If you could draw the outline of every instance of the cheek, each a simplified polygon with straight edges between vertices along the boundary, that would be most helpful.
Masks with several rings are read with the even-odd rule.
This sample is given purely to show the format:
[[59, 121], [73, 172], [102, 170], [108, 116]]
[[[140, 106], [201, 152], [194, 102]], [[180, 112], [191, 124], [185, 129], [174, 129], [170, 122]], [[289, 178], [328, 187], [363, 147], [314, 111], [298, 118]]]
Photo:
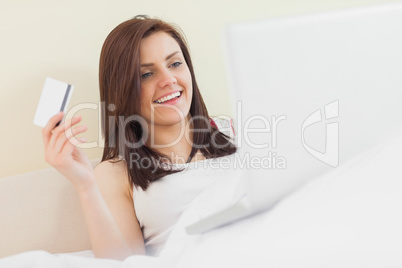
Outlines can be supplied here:
[[146, 88], [142, 88], [141, 93], [141, 111], [142, 115], [149, 113], [150, 109], [150, 104], [152, 101], [153, 96], [150, 94], [149, 93]]
[[152, 91], [150, 86], [148, 85], [146, 85], [141, 87], [141, 103], [148, 105], [149, 105], [150, 102], [152, 102], [153, 95], [153, 91]]

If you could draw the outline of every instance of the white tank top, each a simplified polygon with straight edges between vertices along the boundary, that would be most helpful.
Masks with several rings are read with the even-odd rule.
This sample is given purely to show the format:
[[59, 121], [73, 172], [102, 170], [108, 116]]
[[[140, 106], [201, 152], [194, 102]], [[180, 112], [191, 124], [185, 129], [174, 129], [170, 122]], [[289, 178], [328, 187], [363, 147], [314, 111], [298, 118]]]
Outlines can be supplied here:
[[144, 191], [139, 187], [134, 187], [133, 197], [136, 215], [143, 233], [147, 254], [157, 256], [162, 249], [171, 231], [183, 212], [192, 200], [194, 200], [201, 192], [228, 173], [229, 165], [234, 162], [234, 154], [227, 156], [184, 164], [176, 164], [174, 168], [185, 168], [180, 172], [166, 176], [154, 182]]

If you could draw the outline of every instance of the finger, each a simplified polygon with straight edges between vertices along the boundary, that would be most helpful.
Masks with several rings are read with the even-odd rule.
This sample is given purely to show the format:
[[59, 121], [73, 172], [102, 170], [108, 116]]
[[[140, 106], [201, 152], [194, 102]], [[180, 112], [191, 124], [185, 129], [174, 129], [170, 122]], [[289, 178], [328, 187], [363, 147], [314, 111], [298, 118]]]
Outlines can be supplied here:
[[56, 141], [53, 149], [55, 153], [61, 152], [66, 143], [71, 143], [74, 145], [80, 144], [78, 143], [80, 142], [77, 143], [75, 135], [81, 134], [87, 130], [87, 126], [83, 125], [79, 126], [75, 126], [77, 127], [67, 129], [64, 133], [60, 134]]
[[[50, 135], [45, 142], [45, 159], [49, 164], [53, 165], [59, 157], [59, 154], [66, 141], [66, 138], [64, 133], [62, 130], [66, 127], [76, 124], [81, 120], [80, 116], [73, 118], [56, 127], [53, 131], [50, 131], [50, 134], [46, 134], [46, 135]], [[60, 144], [56, 147], [55, 149], [56, 144]]]
[[50, 119], [43, 129], [42, 130], [42, 136], [45, 147], [46, 147], [49, 142], [50, 139], [52, 134], [52, 130], [56, 127], [57, 123], [61, 121], [63, 117], [63, 112], [60, 112], [58, 113], [52, 117]]
[[[64, 147], [66, 142], [71, 142], [69, 143], [75, 144], [75, 138], [74, 136], [84, 132], [88, 129], [87, 126], [77, 126], [73, 128], [70, 128], [59, 134], [57, 134], [58, 136], [54, 143], [53, 150], [56, 153], [60, 153], [63, 148]], [[65, 125], [72, 125], [69, 123]]]
[[81, 153], [80, 149], [77, 147], [79, 144], [87, 142], [85, 138], [76, 138], [74, 144], [70, 142], [66, 142], [63, 147], [61, 152], [59, 153], [64, 157], [70, 157], [68, 158], [74, 157], [73, 155], [74, 151], [79, 154]]
[[64, 144], [62, 144], [62, 149], [59, 151], [53, 150], [47, 155], [48, 159], [47, 161], [53, 166], [58, 169], [69, 166], [75, 158], [74, 154], [78, 153], [79, 154], [81, 153], [80, 149], [76, 146], [87, 141], [85, 138], [77, 138], [76, 145], [73, 144], [67, 141], [67, 139], [63, 139], [65, 140]]
[[75, 136], [84, 132], [88, 129], [87, 126], [83, 125], [79, 126], [77, 126], [73, 128], [70, 128], [65, 131], [65, 135], [68, 140], [74, 139], [76, 138]]
[[56, 127], [52, 132], [52, 134], [57, 134], [57, 135], [61, 133], [75, 125], [79, 123], [82, 119], [82, 117], [81, 116], [72, 117], [72, 118], [68, 120], [65, 120], [65, 122]]
[[[63, 143], [65, 140], [65, 133], [64, 135], [65, 130], [76, 124], [77, 124], [81, 121], [82, 117], [80, 116], [76, 116], [78, 117], [74, 117], [71, 119], [66, 121], [58, 126], [52, 131], [50, 139], [48, 143], [48, 147], [52, 150], [56, 144], [58, 139], [62, 136], [63, 137]], [[59, 148], [58, 152], [60, 150], [60, 146]], [[63, 135], [60, 134], [64, 133], [63, 134]]]

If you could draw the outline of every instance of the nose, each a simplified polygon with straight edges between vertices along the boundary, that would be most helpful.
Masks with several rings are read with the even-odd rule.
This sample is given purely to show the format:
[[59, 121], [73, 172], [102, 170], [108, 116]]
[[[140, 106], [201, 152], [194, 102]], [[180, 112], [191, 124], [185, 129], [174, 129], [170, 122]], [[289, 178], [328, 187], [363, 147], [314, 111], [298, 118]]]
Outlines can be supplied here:
[[176, 78], [169, 70], [170, 69], [163, 69], [161, 72], [159, 83], [160, 88], [171, 87], [178, 82]]

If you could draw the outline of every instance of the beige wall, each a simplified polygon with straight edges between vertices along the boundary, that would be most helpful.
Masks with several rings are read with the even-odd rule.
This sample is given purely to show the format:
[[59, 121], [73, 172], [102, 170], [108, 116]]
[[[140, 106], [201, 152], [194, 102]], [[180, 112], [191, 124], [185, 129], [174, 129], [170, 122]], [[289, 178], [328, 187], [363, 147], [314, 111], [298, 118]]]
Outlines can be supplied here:
[[[138, 14], [149, 14], [177, 24], [182, 28], [188, 38], [199, 83], [211, 115], [230, 114], [221, 43], [221, 34], [226, 25], [237, 22], [262, 19], [366, 5], [394, 2], [390, 0], [207, 0], [201, 1], [167, 0], [149, 0], [145, 1], [131, 0], [76, 0], [62, 1], [40, 0], [1, 0], [0, 5], [0, 114], [1, 131], [0, 177], [34, 170], [49, 166], [44, 162], [40, 128], [32, 124], [33, 118], [45, 78], [49, 76], [75, 85], [75, 91], [69, 107], [85, 102], [97, 103], [99, 99], [97, 78], [99, 53], [105, 37], [117, 24]], [[79, 113], [84, 116], [84, 123], [89, 126], [90, 131], [85, 135], [89, 141], [98, 141], [98, 116], [96, 111], [88, 110]], [[101, 154], [101, 148], [85, 150], [91, 158], [98, 158]]]

